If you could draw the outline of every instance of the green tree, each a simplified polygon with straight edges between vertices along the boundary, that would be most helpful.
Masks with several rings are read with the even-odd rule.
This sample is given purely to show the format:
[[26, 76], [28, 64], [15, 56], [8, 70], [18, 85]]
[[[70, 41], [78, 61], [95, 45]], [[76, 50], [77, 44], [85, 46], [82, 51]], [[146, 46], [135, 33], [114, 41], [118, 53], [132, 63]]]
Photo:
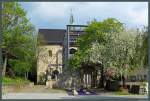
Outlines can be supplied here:
[[81, 35], [77, 40], [77, 44], [79, 48], [78, 49], [82, 55], [85, 59], [86, 60], [85, 56], [86, 58], [88, 54], [89, 53], [93, 43], [97, 42], [102, 45], [106, 45], [104, 44], [109, 43], [109, 41], [112, 35], [112, 33], [116, 33], [124, 30], [124, 27], [122, 23], [121, 23], [117, 20], [113, 18], [109, 18], [101, 22], [99, 22], [95, 21], [95, 20], [90, 23], [89, 24], [87, 28], [86, 27], [85, 32], [86, 34]]
[[142, 68], [140, 67], [145, 68], [149, 67], [148, 66], [148, 30], [145, 26], [141, 31], [138, 29], [137, 30], [136, 36], [137, 35], [135, 39], [135, 49], [133, 58], [131, 64], [137, 67]]
[[[34, 26], [30, 23], [26, 16], [26, 12], [23, 10], [19, 4], [20, 3], [12, 2], [6, 2], [4, 3], [3, 4], [3, 18], [2, 22], [3, 26], [3, 42], [2, 47], [5, 52], [3, 55], [4, 59], [3, 68], [3, 76], [5, 76], [6, 66], [8, 63], [6, 62], [9, 62], [12, 66], [15, 71], [18, 70], [16, 73], [18, 74], [19, 70], [24, 70], [20, 72], [28, 73], [31, 69], [35, 63], [35, 58], [36, 58], [35, 54], [36, 48], [36, 38]], [[8, 54], [12, 54], [18, 59], [16, 60], [10, 60], [11, 62], [8, 61]], [[21, 69], [15, 69], [19, 67]]]
[[[95, 63], [101, 63], [105, 70], [108, 68], [115, 68], [116, 77], [121, 77], [127, 74], [128, 72], [129, 71], [143, 67], [146, 67], [148, 63], [148, 55], [147, 48], [148, 50], [147, 39], [147, 30], [143, 29], [140, 33], [134, 30], [129, 30], [124, 28], [123, 24], [117, 20], [112, 18], [110, 18], [101, 22], [93, 21], [88, 26], [85, 31], [86, 33], [79, 37], [77, 41], [78, 49], [77, 53], [70, 59], [70, 62], [71, 68], [80, 68], [82, 63], [90, 62]], [[125, 85], [125, 80], [123, 80], [123, 85]], [[101, 77], [103, 74], [103, 72], [101, 72]]]
[[116, 75], [117, 73], [119, 77], [121, 75], [125, 75], [125, 74], [129, 68], [130, 64], [130, 60], [132, 56], [133, 58], [134, 46], [134, 40], [135, 38], [130, 31], [121, 31], [123, 32], [111, 33], [111, 36], [106, 37], [109, 39], [106, 44], [100, 44], [97, 42], [92, 43], [92, 47], [90, 52], [90, 61], [95, 62], [93, 63], [101, 62], [105, 68], [115, 67], [116, 71]]
[[[116, 36], [115, 33], [118, 33], [124, 30], [124, 28], [123, 24], [116, 19], [112, 18], [109, 18], [101, 22], [97, 22], [96, 20], [92, 21], [85, 30], [85, 32], [86, 34], [81, 35], [77, 40], [78, 49], [77, 54], [74, 55], [74, 57], [72, 57], [70, 61], [71, 68], [75, 67], [76, 68], [80, 68], [81, 64], [84, 63], [88, 63], [86, 62], [91, 61], [95, 63], [100, 62], [105, 66], [109, 62], [104, 60], [107, 60], [105, 55], [110, 56], [105, 52], [107, 51], [106, 46], [108, 44], [110, 44], [110, 39], [111, 41], [112, 36]], [[98, 43], [98, 47], [97, 45]], [[94, 47], [95, 46], [97, 47]]]

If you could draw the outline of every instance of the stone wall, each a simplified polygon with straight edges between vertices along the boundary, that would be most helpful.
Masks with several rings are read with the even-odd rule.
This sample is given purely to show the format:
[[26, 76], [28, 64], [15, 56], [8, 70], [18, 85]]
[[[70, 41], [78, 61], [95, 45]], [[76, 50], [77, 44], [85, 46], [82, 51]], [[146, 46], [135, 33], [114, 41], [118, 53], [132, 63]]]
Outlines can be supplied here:
[[[59, 72], [60, 73], [62, 73], [62, 57], [63, 53], [62, 53], [63, 51], [63, 47], [60, 45], [45, 45], [43, 46], [39, 46], [38, 49], [37, 53], [38, 57], [37, 62], [37, 82], [45, 81], [46, 82], [45, 80], [46, 76], [46, 72], [48, 69], [50, 73], [51, 72], [57, 69]], [[43, 78], [43, 80], [40, 79]], [[50, 67], [50, 71], [49, 69]]]

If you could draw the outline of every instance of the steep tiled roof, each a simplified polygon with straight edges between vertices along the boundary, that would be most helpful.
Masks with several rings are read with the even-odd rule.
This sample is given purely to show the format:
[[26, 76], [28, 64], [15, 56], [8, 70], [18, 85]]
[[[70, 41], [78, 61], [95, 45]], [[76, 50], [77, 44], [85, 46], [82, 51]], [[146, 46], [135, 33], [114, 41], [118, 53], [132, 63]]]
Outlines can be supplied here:
[[43, 37], [45, 42], [47, 43], [45, 44], [62, 44], [64, 40], [64, 36], [66, 32], [66, 29], [39, 29], [38, 35]]

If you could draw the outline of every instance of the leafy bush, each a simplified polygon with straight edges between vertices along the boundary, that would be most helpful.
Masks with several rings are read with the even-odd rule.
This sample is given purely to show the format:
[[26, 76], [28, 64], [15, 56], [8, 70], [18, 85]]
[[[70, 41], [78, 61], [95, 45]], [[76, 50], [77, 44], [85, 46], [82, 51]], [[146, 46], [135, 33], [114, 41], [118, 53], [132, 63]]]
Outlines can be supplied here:
[[30, 83], [30, 81], [19, 77], [13, 78], [15, 79], [7, 77], [3, 77], [2, 80], [2, 84], [5, 85], [13, 85], [26, 84]]
[[24, 61], [16, 60], [12, 60], [12, 58], [9, 62], [15, 72], [18, 76], [25, 76], [23, 75], [27, 72], [29, 72], [30, 68], [30, 64]]

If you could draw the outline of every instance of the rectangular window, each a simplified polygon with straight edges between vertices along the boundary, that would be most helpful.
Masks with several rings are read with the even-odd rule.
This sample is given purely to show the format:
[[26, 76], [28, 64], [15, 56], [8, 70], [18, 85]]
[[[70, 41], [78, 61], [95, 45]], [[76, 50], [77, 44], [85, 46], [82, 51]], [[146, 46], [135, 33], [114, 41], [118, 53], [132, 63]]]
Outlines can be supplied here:
[[52, 50], [49, 50], [49, 56], [52, 57]]

